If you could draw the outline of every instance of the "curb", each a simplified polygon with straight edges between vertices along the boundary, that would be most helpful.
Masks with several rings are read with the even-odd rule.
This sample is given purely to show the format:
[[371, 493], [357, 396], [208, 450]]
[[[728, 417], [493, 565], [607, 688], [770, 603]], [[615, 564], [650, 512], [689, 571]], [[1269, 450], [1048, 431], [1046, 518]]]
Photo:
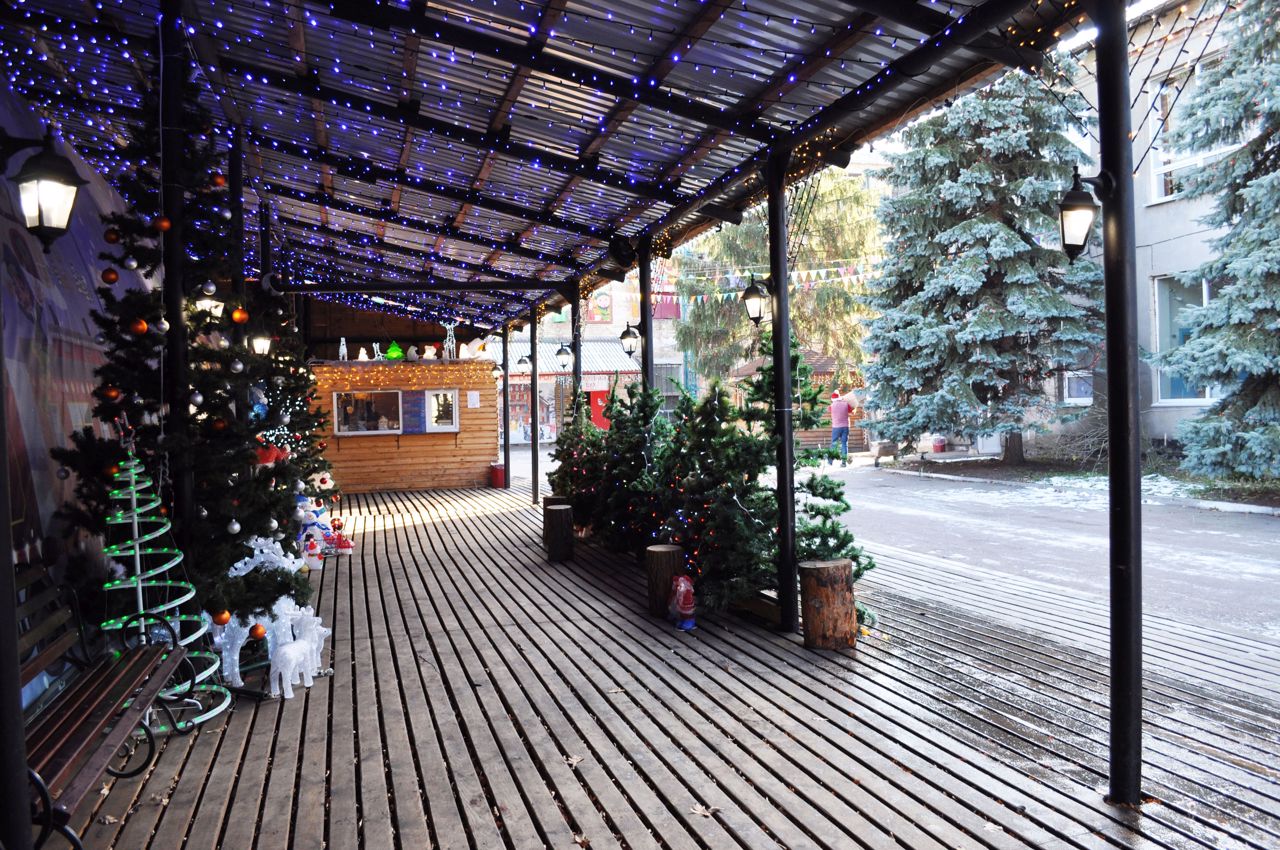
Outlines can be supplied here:
[[[1205, 510], [1211, 510], [1226, 513], [1253, 514], [1280, 517], [1280, 508], [1254, 504], [1173, 497], [1158, 497], [1165, 500], [1159, 504], [1172, 504]], [[1034, 482], [1021, 482], [997, 479], [889, 468], [882, 466], [874, 467], [877, 471], [899, 475], [974, 483], [983, 483], [1016, 487], [1036, 486]], [[1070, 488], [1055, 487], [1054, 490], [1065, 490]]]

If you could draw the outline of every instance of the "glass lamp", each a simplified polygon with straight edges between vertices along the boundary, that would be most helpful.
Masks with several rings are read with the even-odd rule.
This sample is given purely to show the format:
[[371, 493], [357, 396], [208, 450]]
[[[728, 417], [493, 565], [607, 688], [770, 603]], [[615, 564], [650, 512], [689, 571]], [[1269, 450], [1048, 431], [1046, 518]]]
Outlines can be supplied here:
[[45, 253], [49, 253], [52, 241], [67, 231], [70, 216], [79, 188], [88, 182], [81, 179], [71, 161], [54, 150], [52, 136], [46, 135], [43, 148], [27, 160], [14, 178], [19, 189], [21, 205], [26, 228], [42, 242]]
[[566, 344], [562, 343], [555, 355], [557, 361], [562, 370], [568, 369], [573, 361], [574, 356], [572, 351]]
[[763, 317], [766, 304], [769, 296], [767, 290], [752, 278], [750, 285], [743, 291], [742, 298], [748, 317], [758, 327]]
[[1088, 242], [1099, 207], [1092, 193], [1085, 188], [1077, 167], [1073, 169], [1073, 180], [1071, 188], [1066, 192], [1059, 204], [1060, 216], [1060, 230], [1063, 249], [1070, 261], [1074, 261], [1084, 250]]
[[633, 355], [639, 348], [641, 341], [641, 337], [637, 329], [628, 323], [626, 327], [619, 337], [624, 352], [628, 355]]

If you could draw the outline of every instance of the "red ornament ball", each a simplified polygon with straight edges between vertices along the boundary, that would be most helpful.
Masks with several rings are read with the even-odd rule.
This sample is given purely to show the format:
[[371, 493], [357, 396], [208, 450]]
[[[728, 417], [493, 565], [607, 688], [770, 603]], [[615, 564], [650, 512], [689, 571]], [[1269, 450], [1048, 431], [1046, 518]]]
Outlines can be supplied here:
[[216, 625], [223, 626], [227, 625], [230, 622], [231, 616], [230, 612], [226, 610], [222, 610], [212, 615], [211, 619]]
[[108, 386], [102, 389], [102, 396], [109, 401], [116, 401], [120, 398], [122, 394], [120, 390], [112, 386]]
[[226, 429], [227, 423], [225, 419], [219, 417], [211, 420], [210, 425], [214, 431], [220, 432]]
[[135, 319], [130, 323], [129, 328], [130, 332], [137, 336], [141, 336], [147, 333], [149, 326], [145, 320], [139, 317]]
[[315, 503], [316, 507], [322, 507], [323, 505], [323, 499], [321, 498], [317, 498], [316, 500], [315, 498]]
[[119, 279], [119, 273], [113, 268], [106, 268], [100, 273], [100, 277], [103, 282], [107, 284], [115, 284]]
[[119, 465], [112, 465], [107, 468], [108, 474], [113, 475], [119, 474], [120, 470]]
[[323, 441], [319, 441], [316, 445], [321, 452], [327, 448], [327, 442]]
[[223, 174], [215, 172], [211, 176], [211, 181], [212, 185], [219, 188], [224, 187], [227, 183], [227, 179]]
[[158, 513], [162, 516], [167, 516], [169, 512], [168, 507], [163, 505], [158, 508]]
[[261, 624], [255, 624], [250, 628], [249, 633], [250, 638], [257, 640], [262, 640], [266, 635], [266, 628]]
[[321, 486], [327, 486], [330, 480], [326, 477], [321, 477], [319, 481]]
[[172, 226], [171, 220], [165, 216], [160, 216], [153, 221], [153, 228], [158, 232], [166, 232], [170, 230]]
[[237, 324], [246, 324], [249, 320], [249, 315], [248, 311], [241, 307], [237, 307], [232, 311], [231, 316], [232, 321]]
[[335, 493], [331, 498], [331, 502], [336, 504], [341, 500], [341, 496]]
[[122, 236], [119, 230], [113, 228], [109, 228], [104, 233], [104, 240], [109, 244], [118, 244], [121, 240]]

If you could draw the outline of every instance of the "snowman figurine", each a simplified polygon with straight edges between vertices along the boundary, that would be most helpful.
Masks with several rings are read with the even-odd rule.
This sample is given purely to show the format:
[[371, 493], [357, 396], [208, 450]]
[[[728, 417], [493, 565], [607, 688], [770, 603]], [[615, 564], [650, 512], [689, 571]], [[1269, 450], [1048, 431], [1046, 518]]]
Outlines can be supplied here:
[[303, 554], [304, 566], [311, 571], [323, 570], [323, 548], [321, 544], [311, 532], [304, 537]]

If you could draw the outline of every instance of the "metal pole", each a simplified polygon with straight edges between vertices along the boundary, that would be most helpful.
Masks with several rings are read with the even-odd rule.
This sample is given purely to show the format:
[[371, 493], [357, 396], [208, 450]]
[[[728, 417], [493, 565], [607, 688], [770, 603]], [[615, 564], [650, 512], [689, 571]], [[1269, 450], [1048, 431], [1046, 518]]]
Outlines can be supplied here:
[[642, 384], [645, 391], [653, 389], [655, 385], [652, 308], [652, 238], [646, 234], [640, 241], [638, 251], [640, 330], [641, 338], [641, 366]]
[[28, 807], [14, 802], [28, 799], [30, 793], [26, 772], [26, 754], [21, 699], [16, 590], [16, 566], [13, 556], [7, 428], [7, 369], [4, 357], [2, 299], [0, 295], [0, 446], [4, 447], [0, 461], [0, 552], [5, 562], [0, 571], [0, 799], [12, 801], [0, 807], [0, 845], [11, 850], [31, 850], [32, 830]]
[[778, 565], [780, 624], [783, 631], [796, 631], [799, 625], [798, 600], [798, 579], [795, 550], [794, 458], [790, 342], [791, 336], [788, 283], [785, 178], [790, 158], [790, 150], [770, 151], [765, 168], [767, 204], [769, 260], [773, 299], [772, 331], [776, 430], [779, 442], [777, 451]]
[[270, 210], [267, 201], [263, 200], [259, 204], [259, 248], [260, 274], [264, 276], [273, 270], [272, 246], [270, 240], [271, 231]]
[[579, 293], [575, 295], [571, 302], [571, 312], [572, 338], [571, 347], [573, 355], [572, 370], [572, 387], [575, 415], [582, 384], [582, 299]]
[[512, 472], [511, 463], [511, 418], [510, 395], [510, 361], [509, 357], [511, 329], [508, 325], [503, 327], [502, 334], [502, 395], [503, 441], [504, 489], [510, 489]]
[[536, 307], [530, 309], [530, 402], [531, 432], [532, 504], [537, 505], [540, 499], [540, 475], [539, 471], [540, 437], [539, 398], [538, 390], [539, 372], [538, 345], [538, 319]]
[[1110, 714], [1110, 802], [1134, 805], [1141, 803], [1142, 733], [1142, 653], [1140, 439], [1138, 380], [1137, 311], [1131, 129], [1127, 30], [1124, 3], [1119, 0], [1091, 0], [1091, 15], [1098, 31], [1095, 49], [1097, 65], [1100, 163], [1103, 176], [1102, 210], [1106, 329], [1107, 406], [1109, 436], [1111, 685]]
[[[228, 260], [231, 266], [232, 294], [242, 300], [246, 295], [244, 266], [243, 153], [243, 129], [238, 125], [232, 127], [230, 133], [230, 148], [228, 154], [228, 208], [232, 214], [229, 224], [230, 243]], [[244, 344], [246, 333], [244, 325], [233, 325], [232, 341], [237, 347]]]
[[[184, 265], [184, 188], [181, 183], [186, 143], [183, 121], [184, 95], [189, 64], [181, 15], [181, 0], [162, 0], [160, 29], [161, 55], [160, 131], [161, 143], [161, 208], [170, 225], [162, 236], [163, 301], [169, 329], [164, 354], [164, 369], [168, 407], [167, 427], [170, 433], [181, 434], [187, 431], [188, 407], [187, 398], [190, 388], [188, 361], [188, 336], [185, 318]], [[178, 543], [183, 549], [188, 542], [194, 497], [193, 475], [190, 464], [181, 454], [171, 452], [169, 456], [173, 478], [174, 513], [180, 530]]]

